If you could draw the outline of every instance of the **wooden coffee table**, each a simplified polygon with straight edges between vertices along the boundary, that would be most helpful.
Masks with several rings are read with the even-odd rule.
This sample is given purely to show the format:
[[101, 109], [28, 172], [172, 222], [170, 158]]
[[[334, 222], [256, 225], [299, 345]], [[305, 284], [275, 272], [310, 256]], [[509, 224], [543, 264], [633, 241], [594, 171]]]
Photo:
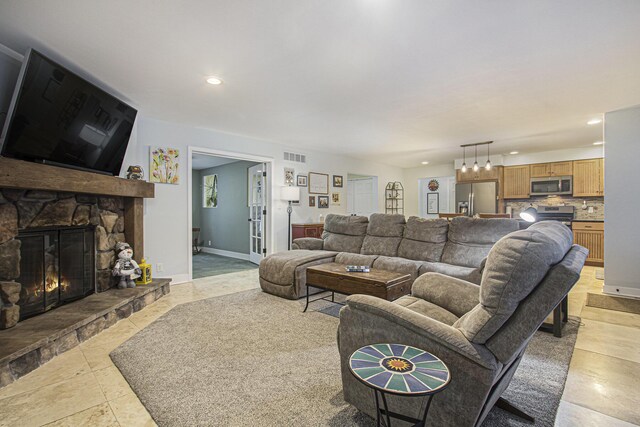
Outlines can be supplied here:
[[332, 292], [330, 301], [335, 303], [335, 293], [346, 295], [365, 294], [385, 299], [391, 301], [410, 293], [412, 284], [411, 275], [384, 270], [371, 268], [369, 273], [347, 272], [346, 265], [335, 263], [328, 263], [307, 268], [307, 279], [306, 283], [307, 289], [305, 313], [311, 301], [328, 300], [326, 296], [309, 300], [309, 288], [313, 287]]

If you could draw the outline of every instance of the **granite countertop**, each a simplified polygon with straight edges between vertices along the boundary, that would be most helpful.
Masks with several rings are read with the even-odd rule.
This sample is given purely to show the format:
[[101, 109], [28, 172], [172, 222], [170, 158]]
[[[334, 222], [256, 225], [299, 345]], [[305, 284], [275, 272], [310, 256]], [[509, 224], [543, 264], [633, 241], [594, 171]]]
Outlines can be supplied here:
[[573, 219], [572, 222], [604, 222], [604, 219]]

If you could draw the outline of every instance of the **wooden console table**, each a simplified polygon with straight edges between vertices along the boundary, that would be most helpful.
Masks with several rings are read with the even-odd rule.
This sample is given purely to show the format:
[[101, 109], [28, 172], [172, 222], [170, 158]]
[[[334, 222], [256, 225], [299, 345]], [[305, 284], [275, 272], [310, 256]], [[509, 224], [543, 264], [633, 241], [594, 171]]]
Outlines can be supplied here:
[[299, 238], [309, 237], [316, 238], [321, 238], [323, 231], [324, 227], [324, 223], [305, 223], [301, 224], [292, 224], [292, 240]]

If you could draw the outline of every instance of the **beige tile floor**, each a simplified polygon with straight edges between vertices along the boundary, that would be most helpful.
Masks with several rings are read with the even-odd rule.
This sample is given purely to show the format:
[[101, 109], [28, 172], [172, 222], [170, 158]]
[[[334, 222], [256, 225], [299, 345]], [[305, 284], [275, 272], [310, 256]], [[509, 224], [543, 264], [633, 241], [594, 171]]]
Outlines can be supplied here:
[[[202, 279], [172, 287], [171, 293], [152, 305], [124, 320], [10, 385], [0, 390], [0, 426], [154, 426], [155, 424], [108, 356], [112, 350], [176, 305], [183, 303], [251, 289], [258, 286], [257, 270], [242, 272]], [[585, 307], [586, 291], [602, 287], [602, 282], [595, 279], [595, 268], [586, 267], [582, 277], [570, 295], [570, 314], [581, 316], [583, 321], [556, 422], [556, 426], [625, 426], [640, 425], [640, 396], [635, 385], [640, 384], [640, 315], [635, 315]]]

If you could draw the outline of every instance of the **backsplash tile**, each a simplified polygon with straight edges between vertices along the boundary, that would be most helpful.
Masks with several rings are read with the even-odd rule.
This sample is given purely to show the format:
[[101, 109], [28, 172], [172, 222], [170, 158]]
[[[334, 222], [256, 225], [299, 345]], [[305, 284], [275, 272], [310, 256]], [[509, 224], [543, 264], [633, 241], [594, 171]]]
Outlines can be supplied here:
[[[527, 199], [514, 199], [505, 201], [506, 206], [512, 208], [512, 217], [518, 218], [520, 212], [526, 209], [530, 204], [534, 204], [535, 206], [542, 205], [554, 206], [563, 205], [575, 207], [575, 219], [590, 220], [604, 220], [604, 197], [580, 198], [576, 198], [568, 196], [541, 196]], [[587, 209], [583, 209], [583, 202], [586, 201], [587, 207], [594, 207], [593, 213], [589, 213]]]

